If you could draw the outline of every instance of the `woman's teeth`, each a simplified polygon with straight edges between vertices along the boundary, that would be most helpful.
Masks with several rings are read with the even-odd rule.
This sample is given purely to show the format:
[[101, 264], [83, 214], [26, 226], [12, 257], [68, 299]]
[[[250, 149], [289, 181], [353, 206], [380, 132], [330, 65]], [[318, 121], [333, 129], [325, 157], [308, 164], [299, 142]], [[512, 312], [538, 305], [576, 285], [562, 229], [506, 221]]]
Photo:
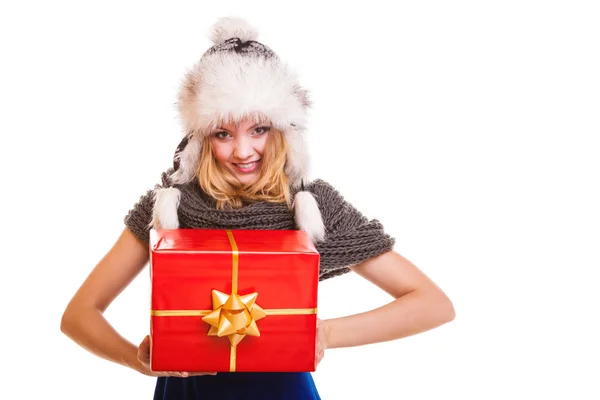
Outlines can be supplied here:
[[233, 164], [236, 166], [237, 170], [243, 173], [251, 173], [255, 171], [258, 167], [258, 165], [261, 160], [257, 160], [252, 162], [246, 163], [239, 163]]

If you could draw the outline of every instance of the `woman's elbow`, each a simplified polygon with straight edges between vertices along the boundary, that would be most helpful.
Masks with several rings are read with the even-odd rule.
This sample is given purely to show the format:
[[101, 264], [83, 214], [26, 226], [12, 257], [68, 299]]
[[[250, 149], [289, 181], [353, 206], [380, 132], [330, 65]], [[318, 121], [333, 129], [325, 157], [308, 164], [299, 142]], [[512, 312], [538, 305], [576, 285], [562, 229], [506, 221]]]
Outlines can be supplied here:
[[61, 318], [60, 327], [61, 332], [70, 337], [74, 334], [82, 320], [82, 316], [86, 313], [86, 310], [80, 305], [71, 302], [66, 308]]
[[67, 305], [67, 307], [63, 313], [61, 318], [60, 327], [61, 332], [66, 335], [69, 336], [70, 333], [77, 320], [75, 313], [71, 307]]
[[435, 297], [434, 307], [435, 313], [440, 324], [448, 323], [454, 320], [456, 316], [456, 312], [453, 303], [448, 296], [444, 293], [440, 291]]

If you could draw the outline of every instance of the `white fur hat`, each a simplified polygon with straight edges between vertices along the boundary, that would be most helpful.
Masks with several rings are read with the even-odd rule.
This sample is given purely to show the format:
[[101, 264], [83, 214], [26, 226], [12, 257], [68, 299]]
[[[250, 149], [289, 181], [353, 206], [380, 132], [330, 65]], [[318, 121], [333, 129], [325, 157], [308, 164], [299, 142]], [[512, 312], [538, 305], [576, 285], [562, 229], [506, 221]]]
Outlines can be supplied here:
[[[185, 134], [175, 153], [172, 180], [174, 184], [184, 184], [194, 179], [199, 164], [203, 138], [224, 121], [233, 122], [246, 118], [266, 119], [283, 133], [288, 143], [288, 151], [285, 171], [293, 188], [301, 188], [308, 182], [309, 158], [305, 142], [306, 116], [310, 103], [307, 91], [300, 86], [296, 74], [268, 47], [256, 41], [259, 33], [244, 20], [237, 18], [221, 18], [213, 27], [210, 37], [213, 44], [185, 77], [179, 96], [178, 108]], [[293, 198], [297, 227], [307, 232], [313, 240], [323, 240], [324, 228], [318, 205], [311, 193], [302, 190]], [[157, 189], [154, 210], [154, 221], [159, 221], [162, 229], [175, 229], [179, 227], [177, 212], [180, 194], [176, 188]]]

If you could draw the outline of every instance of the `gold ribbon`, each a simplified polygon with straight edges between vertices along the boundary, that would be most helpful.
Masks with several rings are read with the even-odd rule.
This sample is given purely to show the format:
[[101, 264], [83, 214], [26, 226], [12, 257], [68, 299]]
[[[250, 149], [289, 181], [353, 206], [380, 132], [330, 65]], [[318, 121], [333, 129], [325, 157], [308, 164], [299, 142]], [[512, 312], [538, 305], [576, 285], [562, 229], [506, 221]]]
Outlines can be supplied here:
[[228, 336], [230, 343], [230, 372], [235, 372], [236, 364], [236, 354], [237, 346], [246, 335], [259, 337], [260, 333], [256, 321], [271, 315], [311, 315], [317, 313], [317, 308], [287, 309], [264, 309], [256, 303], [258, 293], [254, 292], [246, 295], [238, 295], [238, 271], [239, 251], [231, 229], [226, 231], [232, 250], [232, 294], [227, 294], [216, 290], [212, 290], [212, 310], [151, 310], [151, 316], [203, 316], [202, 320], [210, 325], [208, 335], [221, 337]]

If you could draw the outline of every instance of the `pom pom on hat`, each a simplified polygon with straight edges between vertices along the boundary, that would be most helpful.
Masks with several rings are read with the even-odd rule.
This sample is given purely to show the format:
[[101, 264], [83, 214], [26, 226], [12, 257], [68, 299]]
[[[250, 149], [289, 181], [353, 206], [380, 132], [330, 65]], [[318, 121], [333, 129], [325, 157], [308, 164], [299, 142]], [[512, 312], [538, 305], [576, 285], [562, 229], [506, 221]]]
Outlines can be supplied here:
[[242, 19], [234, 17], [223, 17], [218, 20], [211, 30], [210, 39], [214, 45], [218, 45], [232, 38], [239, 38], [242, 42], [253, 41], [257, 39], [259, 34], [258, 30], [253, 27], [246, 21]]

